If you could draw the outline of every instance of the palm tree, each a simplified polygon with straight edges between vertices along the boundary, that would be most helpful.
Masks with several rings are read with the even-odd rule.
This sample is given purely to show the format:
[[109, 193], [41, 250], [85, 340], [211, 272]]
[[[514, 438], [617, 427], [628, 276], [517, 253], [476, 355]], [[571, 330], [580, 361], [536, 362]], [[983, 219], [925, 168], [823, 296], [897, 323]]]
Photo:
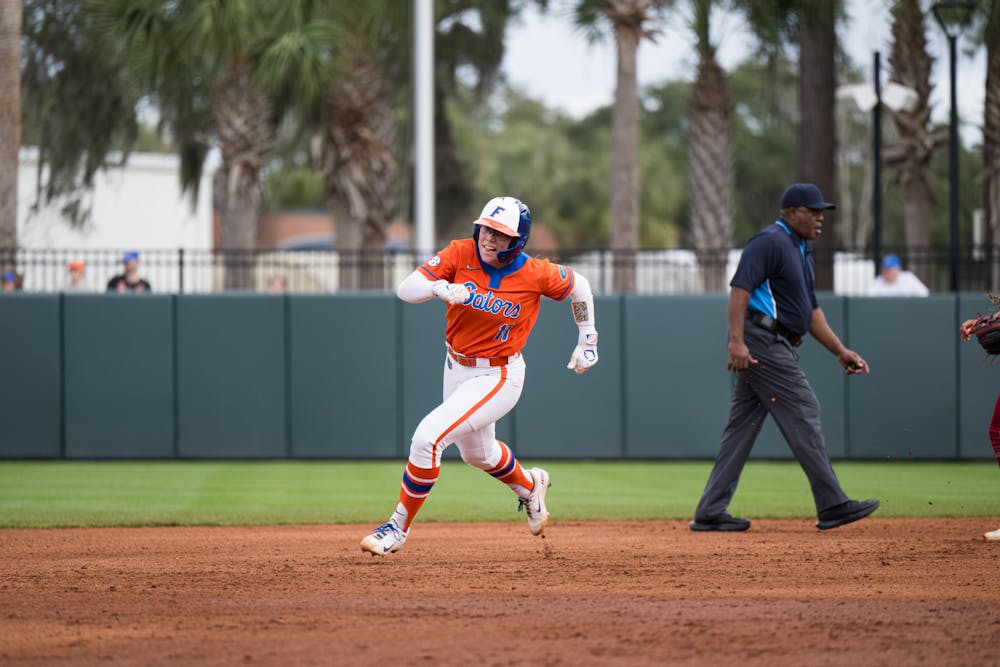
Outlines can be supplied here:
[[617, 63], [615, 95], [612, 116], [611, 209], [610, 244], [615, 263], [613, 285], [616, 292], [633, 292], [636, 286], [636, 257], [639, 246], [639, 192], [640, 184], [638, 166], [639, 119], [639, 100], [636, 62], [638, 47], [643, 38], [653, 40], [658, 30], [653, 26], [654, 12], [661, 3], [654, 0], [582, 0], [577, 9], [577, 22], [594, 32], [600, 16], [609, 23], [615, 36]]
[[300, 133], [307, 139], [309, 154], [322, 179], [325, 200], [336, 222], [340, 289], [384, 289], [383, 258], [387, 228], [397, 210], [399, 183], [396, 153], [396, 91], [400, 90], [409, 16], [390, 0], [375, 0], [364, 3], [292, 2], [280, 17], [282, 40], [268, 49], [260, 64], [263, 79], [273, 89], [285, 89]]
[[[337, 248], [341, 252], [340, 285], [342, 289], [384, 288], [385, 275], [382, 266], [386, 229], [400, 206], [399, 152], [410, 148], [397, 146], [397, 122], [407, 118], [412, 89], [411, 18], [395, 0], [380, 0], [363, 3], [314, 3], [311, 17], [300, 17], [296, 22], [303, 27], [298, 38], [288, 40], [302, 47], [288, 58], [316, 61], [324, 49], [333, 62], [329, 72], [304, 78], [316, 81], [318, 94], [295, 94], [309, 132], [314, 133], [309, 151], [322, 174], [326, 200], [337, 223]], [[459, 69], [476, 74], [475, 92], [481, 97], [490, 90], [503, 57], [503, 38], [509, 18], [522, 10], [524, 2], [498, 3], [493, 0], [467, 0], [461, 3], [439, 3], [436, 19], [435, 72], [435, 140], [438, 230], [460, 225], [467, 231], [471, 203], [470, 170], [461, 166], [448, 119], [448, 99], [462, 89], [457, 76]], [[478, 16], [478, 30], [460, 18], [470, 12]], [[301, 66], [288, 68], [301, 80]], [[325, 29], [315, 27], [325, 20]]]
[[0, 184], [0, 253], [0, 270], [6, 271], [12, 268], [13, 258], [7, 255], [8, 250], [13, 251], [17, 245], [17, 206], [18, 160], [21, 127], [20, 118], [21, 111], [20, 84], [20, 48], [22, 9], [20, 0], [0, 0], [0, 91], [5, 91], [0, 98]]
[[886, 164], [894, 169], [895, 179], [903, 189], [905, 212], [905, 238], [910, 258], [909, 266], [926, 284], [930, 280], [927, 252], [931, 244], [930, 226], [932, 205], [934, 197], [927, 175], [933, 151], [937, 144], [930, 127], [931, 108], [929, 101], [932, 88], [930, 80], [933, 61], [927, 52], [923, 13], [918, 0], [898, 0], [892, 10], [893, 19], [892, 30], [893, 41], [889, 61], [892, 68], [890, 80], [917, 92], [917, 102], [912, 108], [905, 110], [892, 110], [892, 116], [899, 134], [898, 142], [886, 148], [884, 154]]
[[[843, 16], [842, 0], [736, 0], [736, 4], [744, 10], [764, 49], [781, 51], [786, 40], [791, 40], [799, 46], [799, 122], [798, 179], [815, 183], [828, 199], [835, 199], [836, 122], [835, 118], [836, 62], [836, 23]], [[822, 234], [813, 245], [817, 252], [816, 273], [816, 289], [833, 290], [833, 257], [836, 239], [834, 216], [827, 216]]]
[[252, 264], [248, 260], [256, 246], [260, 212], [260, 174], [274, 144], [276, 120], [271, 100], [255, 85], [253, 67], [241, 60], [235, 60], [213, 85], [211, 109], [222, 158], [221, 167], [223, 190], [219, 195], [221, 205], [220, 228], [223, 249], [226, 253], [226, 269], [225, 288], [230, 289], [249, 289], [253, 284]]
[[340, 289], [381, 289], [386, 286], [382, 263], [387, 229], [396, 210], [398, 189], [397, 162], [394, 154], [396, 129], [395, 110], [385, 69], [379, 62], [374, 49], [378, 43], [377, 33], [386, 27], [369, 2], [366, 13], [355, 15], [347, 25], [339, 65], [323, 96], [320, 116], [323, 120], [323, 129], [313, 142], [313, 154], [322, 174], [327, 202], [337, 224], [337, 248], [341, 256]]
[[732, 103], [725, 73], [715, 58], [715, 46], [710, 39], [710, 20], [713, 0], [692, 0], [693, 16], [692, 27], [695, 33], [699, 62], [689, 104], [688, 157], [691, 194], [691, 231], [693, 243], [698, 253], [705, 290], [713, 292], [725, 290], [727, 252], [733, 241], [732, 195], [733, 191], [733, 170], [731, 132]]
[[278, 7], [266, 0], [177, 0], [168, 2], [120, 0], [93, 3], [108, 39], [120, 39], [123, 57], [130, 61], [153, 94], [181, 152], [185, 185], [192, 189], [199, 180], [202, 162], [214, 134], [223, 159], [220, 170], [221, 244], [226, 254], [226, 289], [246, 289], [252, 286], [252, 266], [248, 261], [255, 247], [260, 211], [260, 173], [274, 144], [278, 110], [258, 76], [257, 66], [279, 34]]

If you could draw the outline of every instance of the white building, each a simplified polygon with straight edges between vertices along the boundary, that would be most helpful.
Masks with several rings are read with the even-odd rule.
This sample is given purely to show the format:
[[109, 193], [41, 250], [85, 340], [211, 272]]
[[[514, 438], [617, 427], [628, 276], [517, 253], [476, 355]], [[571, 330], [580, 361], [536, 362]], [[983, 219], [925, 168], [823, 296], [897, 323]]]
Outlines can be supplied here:
[[192, 203], [190, 195], [181, 193], [178, 156], [163, 154], [132, 153], [124, 166], [99, 171], [95, 176], [92, 191], [83, 193], [82, 202], [90, 211], [83, 226], [75, 226], [60, 212], [67, 200], [54, 201], [36, 208], [38, 180], [38, 150], [33, 148], [22, 148], [19, 156], [17, 229], [19, 245], [19, 262], [26, 290], [49, 288], [59, 284], [65, 271], [65, 260], [79, 258], [87, 262], [88, 285], [100, 290], [112, 271], [117, 272], [121, 253], [128, 250], [139, 251], [142, 257], [141, 266], [147, 271], [155, 271], [154, 291], [172, 291], [180, 282], [176, 259], [180, 250], [207, 253], [213, 249], [212, 182], [217, 166], [213, 160], [207, 161], [201, 179], [197, 200]]

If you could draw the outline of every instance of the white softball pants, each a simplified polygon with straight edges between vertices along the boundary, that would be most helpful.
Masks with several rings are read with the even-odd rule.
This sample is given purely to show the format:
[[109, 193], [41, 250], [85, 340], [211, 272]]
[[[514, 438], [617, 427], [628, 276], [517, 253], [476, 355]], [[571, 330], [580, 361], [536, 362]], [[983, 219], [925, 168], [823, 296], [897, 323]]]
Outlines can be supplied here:
[[461, 366], [446, 353], [443, 375], [443, 402], [423, 418], [413, 434], [408, 461], [421, 468], [438, 468], [444, 449], [452, 443], [456, 444], [465, 463], [487, 471], [500, 462], [501, 452], [495, 436], [495, 423], [515, 406], [522, 392], [525, 370], [523, 356], [519, 355], [505, 366], [480, 368]]

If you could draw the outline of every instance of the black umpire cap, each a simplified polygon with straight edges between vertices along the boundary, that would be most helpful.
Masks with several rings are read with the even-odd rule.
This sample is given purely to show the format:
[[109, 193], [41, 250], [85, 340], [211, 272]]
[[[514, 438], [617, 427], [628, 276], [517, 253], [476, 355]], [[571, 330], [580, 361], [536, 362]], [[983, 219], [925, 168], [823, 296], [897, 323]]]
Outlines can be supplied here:
[[784, 192], [781, 199], [781, 209], [800, 207], [804, 207], [816, 210], [836, 209], [836, 205], [832, 203], [824, 201], [821, 191], [817, 186], [811, 183], [796, 183], [789, 186]]

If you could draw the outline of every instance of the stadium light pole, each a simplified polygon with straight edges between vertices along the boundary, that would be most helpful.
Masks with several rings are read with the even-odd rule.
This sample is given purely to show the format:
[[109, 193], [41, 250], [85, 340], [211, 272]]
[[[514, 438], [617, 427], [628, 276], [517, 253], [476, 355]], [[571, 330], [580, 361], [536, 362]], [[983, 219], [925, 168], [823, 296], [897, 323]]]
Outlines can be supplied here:
[[415, 173], [415, 235], [413, 247], [418, 262], [422, 262], [421, 257], [429, 257], [434, 250], [435, 235], [434, 112], [434, 85], [433, 72], [434, 50], [434, 0], [413, 0], [414, 27], [415, 135], [414, 157]]
[[950, 198], [949, 203], [950, 241], [950, 259], [949, 263], [951, 292], [958, 292], [958, 196], [959, 192], [958, 177], [958, 137], [956, 64], [957, 56], [957, 39], [971, 16], [974, 6], [972, 2], [960, 0], [947, 0], [933, 4], [932, 9], [936, 20], [947, 37], [949, 46], [950, 88], [949, 155]]
[[878, 275], [881, 262], [882, 220], [882, 96], [881, 83], [881, 55], [879, 51], [875, 51], [873, 55], [873, 80], [876, 102], [872, 111], [873, 117], [872, 147], [873, 155], [873, 184], [872, 207], [873, 226], [872, 230], [874, 269], [874, 275]]

